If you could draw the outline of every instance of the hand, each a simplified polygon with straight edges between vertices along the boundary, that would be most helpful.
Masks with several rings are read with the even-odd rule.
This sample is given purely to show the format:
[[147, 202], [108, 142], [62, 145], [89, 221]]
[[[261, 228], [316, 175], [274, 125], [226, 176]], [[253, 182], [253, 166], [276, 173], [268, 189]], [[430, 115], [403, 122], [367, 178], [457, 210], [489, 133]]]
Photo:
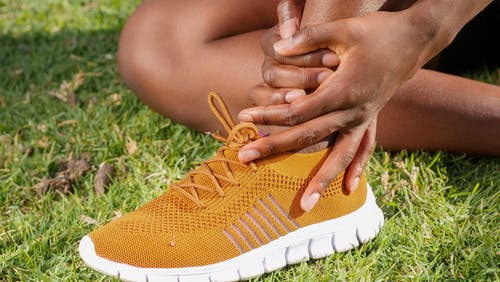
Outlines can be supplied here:
[[262, 69], [264, 83], [256, 86], [249, 92], [249, 100], [256, 106], [261, 106], [274, 105], [292, 102], [295, 98], [306, 95], [306, 90], [312, 90], [317, 88], [321, 82], [325, 80], [333, 71], [329, 69], [337, 66], [339, 62], [337, 55], [329, 50], [324, 49], [294, 56], [283, 56], [275, 52], [273, 45], [283, 38], [287, 38], [293, 35], [297, 30], [299, 26], [304, 2], [303, 0], [282, 0], [277, 8], [278, 14], [279, 24], [265, 32], [261, 41], [261, 47], [265, 54], [265, 58]]
[[[292, 127], [285, 131], [256, 141], [243, 147], [239, 153], [240, 160], [246, 162], [267, 156], [274, 153], [307, 147], [338, 131], [339, 135], [332, 150], [320, 169], [310, 182], [301, 199], [301, 206], [306, 212], [313, 208], [320, 196], [337, 175], [349, 166], [345, 178], [345, 186], [348, 191], [353, 191], [358, 184], [360, 176], [374, 145], [377, 114], [402, 84], [418, 70], [432, 54], [427, 51], [430, 41], [426, 33], [417, 29], [409, 20], [408, 14], [403, 12], [377, 12], [361, 17], [353, 18], [307, 27], [299, 31], [292, 36], [281, 40], [274, 45], [275, 52], [281, 56], [296, 56], [327, 48], [339, 56], [340, 62], [338, 67], [312, 94], [296, 98], [289, 104], [256, 107], [243, 110], [239, 116], [240, 120], [254, 122], [259, 124], [287, 125]], [[287, 83], [287, 87], [294, 87]]]
[[263, 106], [290, 103], [298, 97], [306, 95], [306, 91], [314, 90], [333, 72], [330, 68], [337, 66], [339, 62], [337, 55], [326, 49], [311, 52], [303, 55], [291, 56], [282, 56], [275, 52], [273, 45], [281, 39], [277, 26], [266, 31], [262, 38], [261, 45], [265, 54], [265, 58], [262, 69], [264, 83], [258, 85], [251, 89], [249, 96], [251, 102], [256, 106]]

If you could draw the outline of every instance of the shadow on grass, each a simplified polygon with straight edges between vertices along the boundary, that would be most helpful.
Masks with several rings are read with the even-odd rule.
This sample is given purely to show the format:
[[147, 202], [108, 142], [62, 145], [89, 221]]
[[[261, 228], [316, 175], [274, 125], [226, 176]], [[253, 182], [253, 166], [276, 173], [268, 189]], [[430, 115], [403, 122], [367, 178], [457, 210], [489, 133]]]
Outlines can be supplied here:
[[114, 56], [118, 46], [119, 29], [111, 30], [82, 31], [74, 30], [61, 30], [54, 34], [48, 34], [37, 32], [25, 34], [19, 37], [7, 35], [0, 37], [1, 44], [0, 49], [0, 86], [5, 90], [13, 90], [20, 92], [27, 91], [31, 85], [42, 85], [47, 86], [56, 85], [64, 79], [70, 79], [73, 74], [80, 70], [89, 71], [100, 70], [104, 67], [108, 68], [115, 63], [110, 61], [110, 55]]
[[[64, 82], [73, 83], [78, 72], [83, 74], [84, 83], [74, 89], [81, 105], [93, 100], [95, 102], [113, 93], [119, 89], [125, 89], [116, 70], [116, 54], [120, 29], [116, 29], [89, 31], [61, 30], [54, 34], [49, 34], [37, 32], [17, 36], [5, 35], [0, 37], [0, 121], [0, 133], [7, 132], [23, 126], [29, 120], [35, 122], [49, 115], [55, 115], [59, 112], [72, 110], [67, 102], [53, 96], [64, 87]], [[134, 111], [132, 106], [128, 111]]]

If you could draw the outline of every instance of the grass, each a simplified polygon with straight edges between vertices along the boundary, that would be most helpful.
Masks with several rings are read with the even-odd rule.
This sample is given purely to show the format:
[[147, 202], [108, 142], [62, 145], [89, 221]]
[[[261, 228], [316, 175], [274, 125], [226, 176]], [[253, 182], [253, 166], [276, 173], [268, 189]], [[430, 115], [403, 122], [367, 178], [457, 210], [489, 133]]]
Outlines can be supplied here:
[[[140, 103], [119, 79], [114, 62], [119, 32], [127, 17], [138, 1], [99, 0], [93, 1], [60, 0], [26, 1], [0, 0], [0, 281], [104, 281], [113, 280], [86, 267], [77, 254], [77, 244], [82, 236], [119, 214], [134, 210], [163, 191], [168, 183], [180, 178], [198, 162], [212, 155], [218, 145], [213, 140], [159, 116]], [[377, 150], [369, 163], [369, 177], [388, 222], [373, 242], [349, 252], [283, 269], [254, 280], [259, 281], [294, 281], [462, 280], [499, 281], [500, 232], [498, 226], [500, 199], [500, 159], [451, 155], [444, 153], [409, 152], [391, 153]], [[54, 176], [58, 161], [89, 154], [94, 170], [75, 182], [73, 194], [63, 195], [50, 192], [38, 198], [35, 187], [44, 176]], [[104, 161], [115, 164], [116, 173], [108, 192], [101, 197], [93, 191], [95, 169]], [[491, 69], [470, 74], [490, 83], [500, 83], [500, 69]], [[73, 91], [78, 97], [78, 102], [74, 107], [63, 101]]]

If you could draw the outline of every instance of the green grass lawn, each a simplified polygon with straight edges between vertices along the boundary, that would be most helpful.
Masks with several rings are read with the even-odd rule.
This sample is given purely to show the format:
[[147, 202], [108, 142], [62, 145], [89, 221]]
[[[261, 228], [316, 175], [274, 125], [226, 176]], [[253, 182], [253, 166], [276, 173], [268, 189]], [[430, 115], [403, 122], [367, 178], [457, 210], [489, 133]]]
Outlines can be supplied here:
[[[82, 236], [118, 215], [135, 209], [161, 193], [171, 181], [179, 179], [199, 162], [213, 155], [218, 144], [209, 137], [192, 131], [154, 113], [138, 101], [119, 79], [115, 64], [115, 57], [120, 29], [138, 1], [100, 0], [91, 1], [63, 0], [0, 0], [0, 281], [104, 281], [113, 280], [86, 267], [78, 256], [77, 245]], [[371, 159], [368, 169], [369, 180], [386, 215], [385, 227], [374, 241], [352, 251], [286, 268], [254, 280], [261, 281], [294, 280], [298, 281], [451, 280], [499, 281], [500, 257], [499, 209], [500, 205], [500, 159], [451, 155], [444, 153], [389, 153], [378, 150]], [[50, 191], [38, 197], [35, 186], [45, 177], [54, 176], [61, 161], [85, 156], [90, 158], [92, 170], [73, 184], [74, 192], [64, 195]], [[103, 161], [116, 167], [109, 191], [101, 197], [93, 188], [96, 170]], [[500, 83], [500, 68], [470, 74], [489, 83]], [[77, 103], [63, 101], [76, 95]]]

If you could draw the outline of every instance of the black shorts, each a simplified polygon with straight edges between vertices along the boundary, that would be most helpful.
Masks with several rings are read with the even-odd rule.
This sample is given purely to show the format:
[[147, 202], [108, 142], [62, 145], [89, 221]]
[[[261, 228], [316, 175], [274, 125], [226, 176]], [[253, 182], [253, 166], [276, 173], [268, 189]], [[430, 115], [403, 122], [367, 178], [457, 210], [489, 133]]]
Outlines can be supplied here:
[[500, 67], [500, 1], [496, 0], [491, 4], [464, 27], [454, 40], [440, 55], [436, 69], [443, 72], [455, 74], [459, 74], [485, 68], [493, 70]]

